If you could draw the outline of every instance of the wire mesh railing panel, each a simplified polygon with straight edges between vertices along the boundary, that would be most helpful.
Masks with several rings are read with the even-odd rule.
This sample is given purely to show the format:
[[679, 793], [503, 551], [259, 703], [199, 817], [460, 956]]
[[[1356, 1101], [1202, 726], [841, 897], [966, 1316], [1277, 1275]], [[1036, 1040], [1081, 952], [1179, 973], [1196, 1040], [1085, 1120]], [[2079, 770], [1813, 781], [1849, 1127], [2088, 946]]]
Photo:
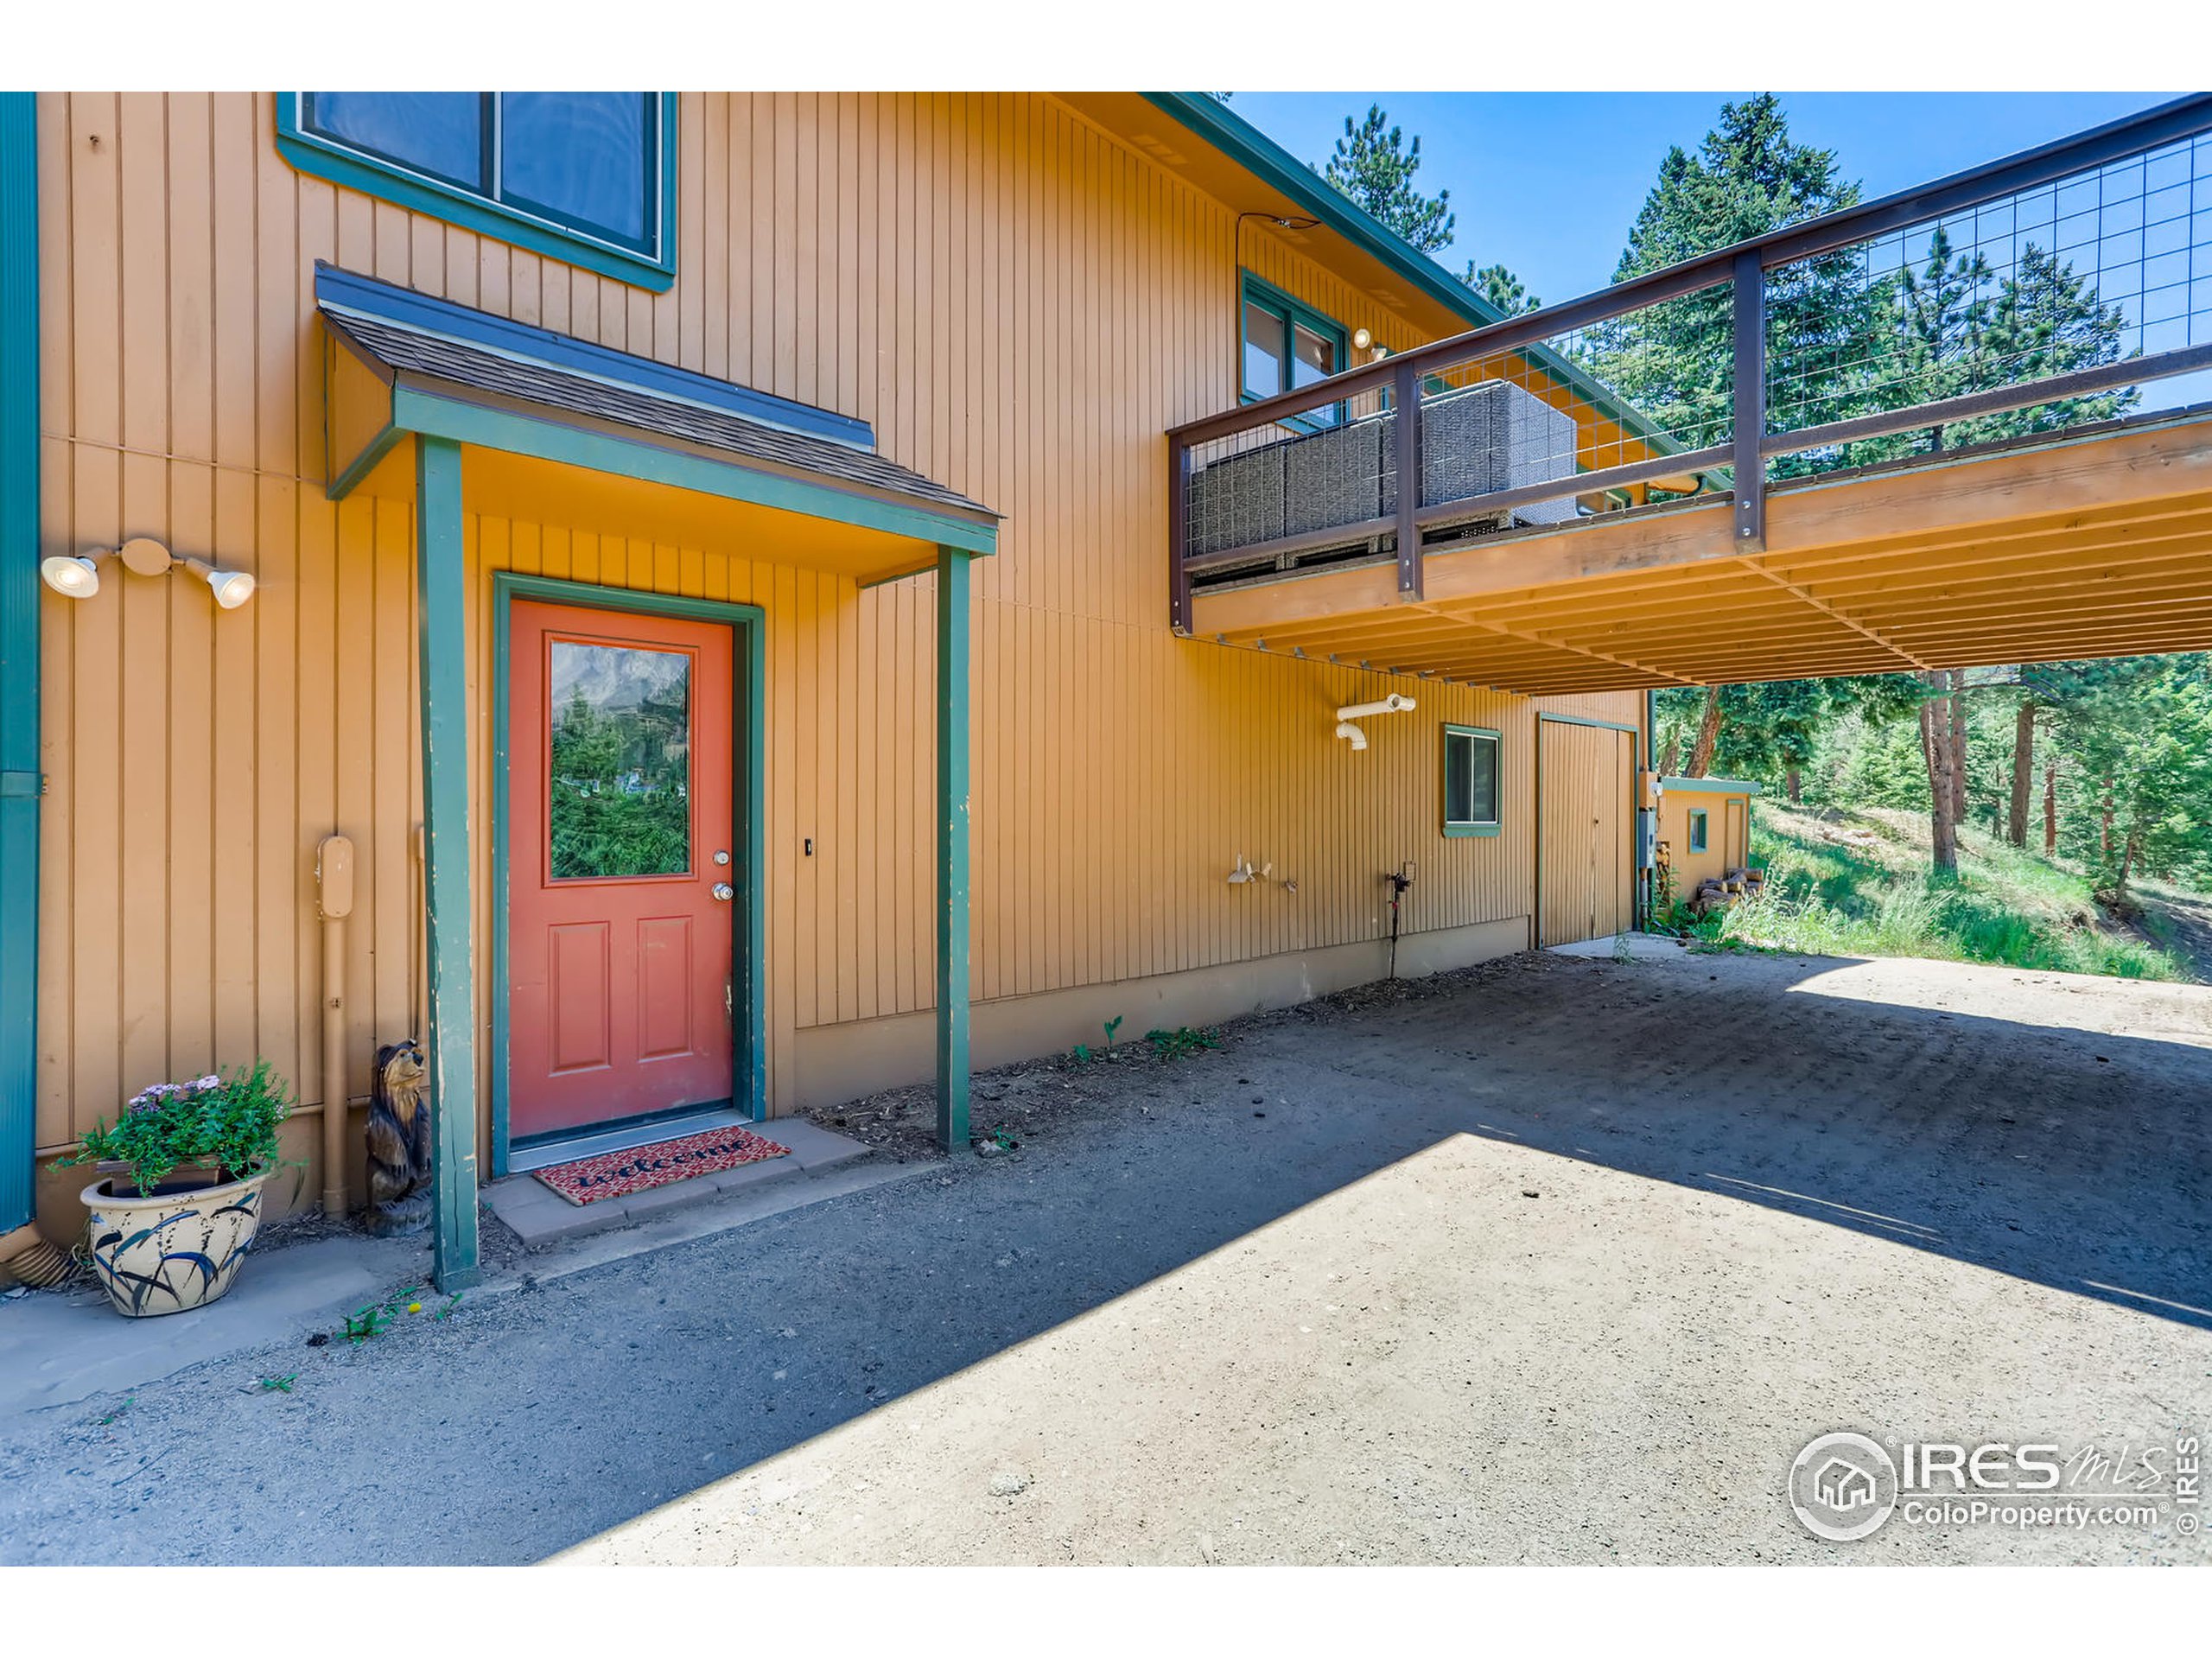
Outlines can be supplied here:
[[[1881, 426], [1880, 416], [1936, 406], [1928, 424], [1777, 454], [1769, 468], [1777, 478], [1890, 461], [2204, 402], [2212, 393], [2212, 367], [2174, 376], [2172, 354], [2212, 345], [2212, 137], [2198, 135], [1923, 221], [1849, 246], [1770, 270], [1767, 274], [1767, 433], [1784, 435], [1847, 421]], [[2045, 381], [2074, 383], [2046, 402], [2023, 402], [2018, 394]], [[2141, 359], [2146, 372], [2139, 383], [2125, 378], [2126, 365]]]

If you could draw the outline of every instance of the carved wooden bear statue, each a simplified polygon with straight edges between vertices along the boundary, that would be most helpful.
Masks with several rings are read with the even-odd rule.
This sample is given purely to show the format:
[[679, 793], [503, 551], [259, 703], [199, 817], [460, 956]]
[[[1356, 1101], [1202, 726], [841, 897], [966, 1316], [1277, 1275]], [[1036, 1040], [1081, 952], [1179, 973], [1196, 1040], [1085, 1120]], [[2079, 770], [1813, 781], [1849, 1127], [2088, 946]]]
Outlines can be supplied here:
[[426, 1226], [431, 1213], [432, 1145], [430, 1113], [424, 1097], [425, 1061], [421, 1049], [412, 1039], [383, 1046], [377, 1053], [366, 1131], [370, 1204], [365, 1219], [369, 1231], [382, 1236], [412, 1233]]

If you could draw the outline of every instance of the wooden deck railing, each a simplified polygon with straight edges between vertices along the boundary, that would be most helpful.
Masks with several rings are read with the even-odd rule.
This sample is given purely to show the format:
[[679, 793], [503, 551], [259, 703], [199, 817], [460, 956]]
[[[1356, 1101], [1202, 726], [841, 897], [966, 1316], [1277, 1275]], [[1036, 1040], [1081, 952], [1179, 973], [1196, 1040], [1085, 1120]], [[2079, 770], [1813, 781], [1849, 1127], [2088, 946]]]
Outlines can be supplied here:
[[[1878, 442], [1917, 434], [1898, 454], [1942, 448], [1946, 432], [2033, 410], [2032, 429], [2053, 432], [2106, 417], [2142, 384], [2212, 366], [2212, 98], [2197, 94], [1950, 177], [1717, 251], [1573, 301], [1524, 314], [1179, 426], [1169, 432], [1171, 619], [1189, 632], [1193, 576], [1287, 569], [1322, 550], [1395, 550], [1400, 596], [1421, 597], [1423, 533], [1482, 524], [1540, 505], [1649, 490], [1656, 483], [1732, 494], [1737, 540], [1747, 550], [1764, 547], [1765, 485], [1779, 461], [1796, 474], [1865, 462]], [[1423, 467], [1424, 448], [1447, 410], [1464, 425], [1461, 395], [1500, 378], [1575, 419], [1571, 452], [1535, 457], [1533, 478], [1465, 491], [1466, 471]], [[1257, 477], [1255, 455], [1314, 475], [1351, 506], [1298, 528], [1263, 513], [1244, 526], [1193, 524]], [[1284, 484], [1291, 518], [1312, 505]]]

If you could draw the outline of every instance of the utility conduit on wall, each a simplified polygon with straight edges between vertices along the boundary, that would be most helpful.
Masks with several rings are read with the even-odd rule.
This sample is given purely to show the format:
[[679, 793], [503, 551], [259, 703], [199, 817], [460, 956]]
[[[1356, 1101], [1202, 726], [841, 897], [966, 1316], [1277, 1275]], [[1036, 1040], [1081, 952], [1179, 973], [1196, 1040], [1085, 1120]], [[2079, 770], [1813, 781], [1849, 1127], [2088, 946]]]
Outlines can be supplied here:
[[334, 834], [320, 843], [316, 868], [322, 936], [321, 1038], [323, 1175], [322, 1205], [327, 1217], [342, 1221], [347, 1211], [346, 1133], [349, 1120], [346, 1060], [346, 922], [353, 906], [353, 847], [348, 837]]

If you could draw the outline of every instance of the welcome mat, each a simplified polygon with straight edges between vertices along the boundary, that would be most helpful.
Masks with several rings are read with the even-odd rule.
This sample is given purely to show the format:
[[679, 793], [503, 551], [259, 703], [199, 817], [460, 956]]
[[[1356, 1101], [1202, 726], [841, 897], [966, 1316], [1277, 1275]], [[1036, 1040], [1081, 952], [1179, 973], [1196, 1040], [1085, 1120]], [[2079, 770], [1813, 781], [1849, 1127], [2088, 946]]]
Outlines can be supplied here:
[[604, 1199], [620, 1198], [658, 1186], [787, 1154], [791, 1149], [739, 1127], [729, 1127], [601, 1154], [534, 1171], [537, 1178], [570, 1202], [581, 1205]]

